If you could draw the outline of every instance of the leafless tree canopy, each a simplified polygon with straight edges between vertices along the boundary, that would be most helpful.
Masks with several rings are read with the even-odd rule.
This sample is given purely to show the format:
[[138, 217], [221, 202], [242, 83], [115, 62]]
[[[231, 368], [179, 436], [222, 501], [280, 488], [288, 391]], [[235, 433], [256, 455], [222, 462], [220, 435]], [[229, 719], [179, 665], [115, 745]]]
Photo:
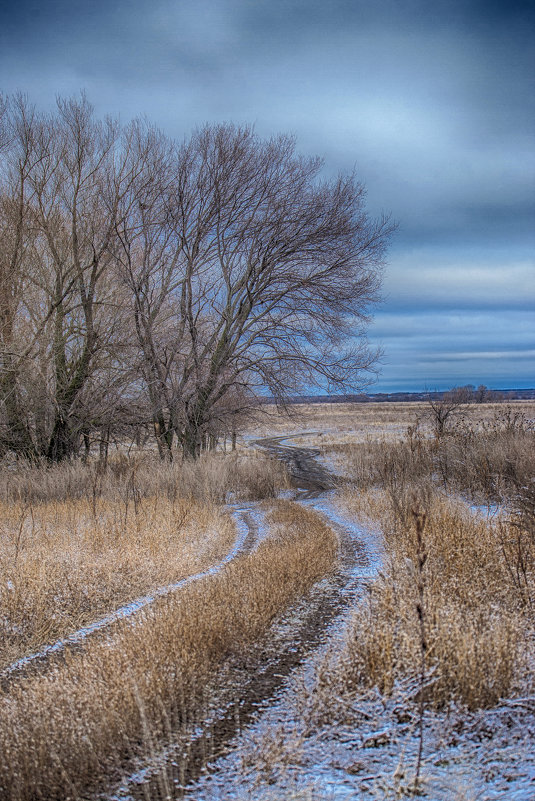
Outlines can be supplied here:
[[262, 141], [251, 129], [228, 125], [206, 126], [183, 143], [173, 142], [141, 120], [122, 127], [115, 120], [96, 120], [89, 102], [83, 98], [59, 101], [55, 115], [40, 114], [20, 96], [0, 104], [0, 448], [31, 458], [64, 459], [128, 426], [138, 433], [151, 424], [161, 455], [170, 457], [175, 440], [187, 455], [196, 456], [204, 443], [231, 432], [260, 396], [270, 394], [282, 403], [289, 395], [317, 386], [334, 391], [356, 390], [367, 382], [378, 356], [366, 345], [365, 328], [379, 289], [380, 270], [392, 226], [387, 219], [371, 220], [365, 212], [365, 191], [352, 175], [322, 182], [320, 159], [299, 157], [293, 140], [285, 135]]

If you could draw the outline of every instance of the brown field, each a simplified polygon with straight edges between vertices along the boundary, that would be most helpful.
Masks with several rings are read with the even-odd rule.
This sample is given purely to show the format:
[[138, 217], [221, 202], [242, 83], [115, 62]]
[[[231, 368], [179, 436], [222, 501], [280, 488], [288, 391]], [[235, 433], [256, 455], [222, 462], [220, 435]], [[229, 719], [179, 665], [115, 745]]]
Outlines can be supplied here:
[[[410, 402], [307, 404], [296, 404], [289, 407], [290, 417], [272, 407], [267, 407], [265, 414], [247, 433], [254, 436], [281, 435], [302, 431], [316, 432], [318, 436], [317, 443], [334, 444], [348, 442], [366, 442], [370, 440], [389, 440], [394, 441], [405, 435], [408, 427], [414, 425], [416, 420], [420, 420], [429, 433], [433, 429], [427, 402], [416, 401]], [[535, 401], [520, 400], [509, 403], [494, 403], [470, 404], [462, 407], [462, 416], [474, 421], [491, 420], [496, 414], [506, 409], [511, 409], [513, 413], [520, 413], [533, 420], [535, 419]]]
[[[150, 605], [131, 620], [121, 621], [60, 660], [6, 682], [0, 694], [0, 793], [9, 800], [77, 798], [110, 779], [134, 757], [153, 752], [198, 713], [202, 692], [230, 655], [244, 654], [261, 639], [272, 622], [336, 566], [338, 539], [323, 516], [295, 502], [274, 499], [288, 484], [283, 467], [246, 446], [251, 438], [267, 433], [290, 436], [293, 443], [320, 449], [323, 463], [339, 472], [340, 482], [330, 499], [344, 515], [377, 532], [385, 554], [380, 573], [364, 584], [349, 613], [344, 637], [318, 659], [310, 679], [298, 686], [292, 725], [270, 727], [242, 760], [267, 786], [290, 767], [296, 772], [309, 735], [318, 728], [356, 721], [353, 710], [372, 692], [385, 700], [402, 692], [407, 715], [423, 720], [424, 711], [489, 709], [509, 698], [533, 696], [535, 653], [535, 403], [469, 405], [452, 418], [444, 435], [437, 436], [427, 404], [332, 404], [297, 408], [291, 420], [274, 413], [249, 431], [235, 454], [209, 454], [198, 463], [161, 465], [151, 455], [117, 456], [103, 476], [91, 465], [70, 464], [51, 469], [6, 468], [0, 475], [0, 624], [3, 628], [1, 667], [137, 597], [219, 563], [237, 538], [235, 521], [226, 502], [240, 501], [262, 510], [270, 536], [217, 571]], [[292, 794], [283, 783], [276, 799], [321, 796]]]
[[1, 525], [0, 570], [5, 579], [0, 589], [0, 612], [4, 627], [0, 641], [0, 669], [31, 650], [62, 637], [156, 587], [166, 585], [203, 570], [222, 559], [231, 547], [236, 535], [232, 519], [219, 508], [196, 501], [149, 498], [138, 504], [137, 511], [109, 501], [98, 500], [94, 515], [91, 502], [79, 500], [39, 504], [35, 507], [21, 504], [0, 504]]
[[207, 455], [199, 464], [161, 464], [152, 457], [118, 458], [104, 476], [77, 463], [48, 468], [5, 471], [0, 479], [0, 631], [0, 669], [16, 659], [79, 628], [139, 596], [203, 570], [220, 561], [230, 549], [236, 535], [234, 522], [222, 504], [227, 499], [272, 497], [286, 483], [281, 467], [252, 451], [238, 458]]
[[244, 648], [262, 633], [280, 610], [301, 596], [309, 586], [333, 567], [337, 544], [335, 534], [313, 513], [286, 501], [275, 503], [269, 516], [275, 533], [250, 554], [235, 560], [218, 573], [186, 587], [180, 595], [164, 599], [145, 612], [135, 625], [126, 623], [108, 639], [92, 643], [85, 652], [75, 655], [45, 674], [18, 680], [0, 699], [0, 786], [3, 798], [12, 799], [77, 797], [81, 791], [98, 784], [103, 773], [121, 765], [125, 758], [176, 730], [194, 715], [206, 681], [223, 658]]
[[[317, 788], [314, 773], [299, 767], [315, 760], [329, 764], [329, 739], [336, 743], [340, 727], [355, 732], [355, 743], [342, 753], [349, 775], [364, 771], [362, 798], [405, 798], [428, 793], [441, 769], [424, 761], [416, 767], [420, 724], [424, 743], [427, 718], [433, 713], [444, 731], [457, 718], [454, 741], [469, 715], [515, 703], [532, 705], [535, 691], [535, 404], [521, 402], [511, 405], [488, 404], [463, 410], [443, 437], [434, 437], [429, 411], [424, 404], [348, 405], [306, 410], [310, 430], [323, 425], [324, 437], [297, 437], [291, 440], [304, 446], [320, 444], [323, 455], [345, 477], [336, 497], [343, 512], [366, 525], [380, 529], [385, 550], [384, 567], [351, 609], [342, 639], [336, 639], [297, 680], [290, 696], [286, 716], [243, 739], [240, 768], [252, 776], [248, 797], [266, 799], [296, 798], [323, 801], [331, 797]], [[390, 771], [374, 778], [378, 788], [372, 792], [365, 773], [377, 771], [379, 757], [366, 768], [366, 751], [355, 751], [368, 716], [387, 744], [400, 719], [412, 723]], [[492, 774], [477, 764], [463, 766], [475, 779], [481, 767], [481, 787], [491, 789], [494, 777], [507, 774], [511, 755], [501, 764], [492, 751], [492, 737], [502, 735], [488, 724], [488, 760], [494, 765]], [[475, 797], [453, 778], [446, 795], [436, 797], [468, 800]], [[311, 789], [293, 790], [292, 777], [300, 776], [301, 785], [310, 774]], [[530, 758], [522, 745], [514, 755], [513, 765]], [[376, 711], [391, 704], [393, 717]], [[343, 768], [338, 757], [332, 764], [343, 774]], [[317, 750], [317, 736], [323, 744], [323, 754]], [[473, 501], [481, 505], [477, 511], [469, 506]], [[410, 752], [412, 763], [404, 766]]]

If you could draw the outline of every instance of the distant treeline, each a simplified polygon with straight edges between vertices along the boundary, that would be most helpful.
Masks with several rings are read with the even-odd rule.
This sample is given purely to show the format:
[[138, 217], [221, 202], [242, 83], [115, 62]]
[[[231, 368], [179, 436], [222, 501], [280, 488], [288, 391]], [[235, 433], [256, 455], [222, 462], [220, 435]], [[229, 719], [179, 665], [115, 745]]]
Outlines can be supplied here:
[[[348, 403], [407, 402], [426, 401], [430, 399], [442, 399], [446, 393], [452, 390], [445, 391], [398, 392], [390, 393], [367, 393], [332, 395], [318, 395], [296, 396], [287, 401], [292, 404]], [[477, 388], [471, 385], [459, 389], [466, 392], [466, 403], [503, 402], [515, 400], [535, 400], [535, 388], [521, 389], [510, 388], [501, 390], [493, 390], [481, 385]], [[273, 399], [265, 399], [268, 404]]]

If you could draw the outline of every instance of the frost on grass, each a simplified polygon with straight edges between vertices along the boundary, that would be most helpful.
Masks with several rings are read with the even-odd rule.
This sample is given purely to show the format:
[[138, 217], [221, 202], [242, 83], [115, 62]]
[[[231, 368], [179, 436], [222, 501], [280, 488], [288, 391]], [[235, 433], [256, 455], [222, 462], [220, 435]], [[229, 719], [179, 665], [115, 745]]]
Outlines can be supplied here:
[[242, 548], [249, 531], [237, 512], [235, 516], [237, 533], [235, 541], [233, 546], [223, 559], [204, 570], [177, 581], [155, 589], [152, 593], [138, 598], [72, 633], [65, 638], [61, 638], [37, 651], [19, 659], [0, 672], [0, 678], [4, 678], [23, 669], [32, 662], [44, 659], [50, 655], [64, 651], [69, 646], [81, 643], [89, 636], [96, 632], [107, 628], [117, 621], [131, 617], [153, 603], [158, 598], [162, 598], [184, 587], [193, 582], [217, 573], [229, 562], [234, 559]]
[[[186, 796], [201, 801], [322, 801], [349, 799], [368, 800], [414, 798], [414, 773], [419, 743], [417, 733], [418, 709], [408, 698], [412, 689], [409, 683], [398, 684], [388, 698], [373, 690], [349, 695], [335, 687], [325, 674], [325, 655], [341, 647], [339, 626], [329, 643], [313, 656], [293, 680], [279, 702], [263, 715], [256, 724], [236, 742], [232, 755], [213, 765], [208, 775]], [[421, 795], [431, 801], [526, 801], [535, 797], [535, 696], [503, 701], [493, 709], [471, 712], [453, 703], [440, 712], [426, 712], [424, 758], [420, 787]]]
[[[409, 517], [384, 517], [386, 559], [375, 582], [366, 582], [368, 589], [344, 622], [334, 627], [327, 644], [308, 661], [279, 700], [237, 744], [233, 756], [219, 762], [190, 796], [200, 801], [315, 799], [374, 799], [414, 797], [415, 790], [434, 801], [497, 801], [504, 798], [519, 801], [535, 798], [535, 697], [533, 693], [534, 638], [524, 588], [510, 573], [510, 555], [504, 546], [503, 531], [492, 521], [474, 517], [462, 507], [439, 498], [430, 503], [426, 544], [428, 559], [422, 575], [429, 649], [423, 683], [418, 671], [418, 633], [414, 579], [414, 540]], [[334, 527], [348, 526], [351, 514], [337, 510], [333, 497], [314, 502], [317, 510], [329, 517]], [[419, 695], [423, 685], [423, 760], [417, 788], [415, 775], [419, 746]]]

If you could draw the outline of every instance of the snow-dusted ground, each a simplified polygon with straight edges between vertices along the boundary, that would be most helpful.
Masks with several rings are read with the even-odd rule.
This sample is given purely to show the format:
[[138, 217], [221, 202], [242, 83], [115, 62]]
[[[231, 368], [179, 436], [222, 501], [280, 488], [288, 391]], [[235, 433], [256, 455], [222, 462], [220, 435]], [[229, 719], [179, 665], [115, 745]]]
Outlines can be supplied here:
[[[341, 646], [342, 629], [338, 624], [331, 638], [292, 679], [277, 703], [264, 712], [258, 722], [233, 743], [229, 755], [210, 766], [210, 772], [185, 796], [196, 801], [277, 801], [293, 799], [304, 801], [338, 801], [412, 798], [419, 741], [417, 731], [418, 715], [416, 707], [407, 702], [407, 688], [401, 687], [388, 699], [372, 692], [357, 697], [332, 699], [328, 725], [313, 725], [317, 714], [313, 689], [317, 680], [317, 668], [326, 654]], [[424, 719], [424, 746], [420, 791], [429, 801], [528, 801], [535, 799], [535, 697], [508, 700], [493, 709], [473, 713], [453, 707], [441, 714], [426, 712]]]
[[[211, 764], [207, 773], [185, 796], [196, 801], [336, 801], [413, 798], [415, 773], [419, 744], [417, 707], [409, 698], [414, 688], [399, 686], [389, 699], [373, 692], [350, 696], [343, 690], [336, 696], [336, 683], [326, 692], [322, 685], [322, 670], [327, 656], [343, 652], [348, 615], [334, 623], [326, 641], [289, 680], [275, 703], [266, 708], [255, 723], [230, 745], [228, 755]], [[431, 801], [535, 801], [535, 697], [508, 699], [493, 709], [473, 712], [453, 706], [441, 713], [425, 711], [423, 761], [420, 776], [420, 794]], [[360, 539], [370, 559], [359, 574], [364, 580], [378, 571], [383, 556], [379, 539], [339, 511], [330, 495], [302, 502], [325, 515], [336, 529], [344, 528]]]
[[[336, 506], [331, 492], [319, 498], [310, 498], [300, 501], [302, 505], [313, 509], [323, 516], [340, 537], [342, 563], [341, 572], [336, 582], [336, 588], [329, 589], [330, 579], [319, 582], [311, 596], [304, 599], [286, 612], [272, 628], [264, 648], [265, 653], [269, 657], [264, 665], [264, 656], [258, 666], [257, 677], [261, 677], [265, 669], [270, 669], [271, 662], [278, 665], [278, 655], [288, 650], [298, 651], [300, 646], [296, 645], [296, 633], [314, 605], [320, 600], [324, 592], [333, 592], [339, 600], [339, 610], [348, 608], [370, 579], [375, 576], [383, 558], [380, 536], [342, 513]], [[175, 796], [171, 788], [180, 775], [181, 753], [188, 750], [188, 739], [180, 743], [180, 736], [179, 741], [150, 756], [147, 762], [138, 763], [136, 769], [106, 798], [124, 801], [134, 801], [140, 798], [148, 797], [161, 786], [171, 787], [170, 798], [181, 798], [181, 790], [177, 787]], [[251, 508], [246, 506], [242, 509], [257, 530], [257, 541], [270, 534], [260, 510], [256, 505]], [[211, 719], [209, 714], [207, 719], [192, 732], [193, 738], [202, 737], [205, 731], [210, 729]], [[264, 703], [268, 709], [274, 698], [268, 695], [263, 703], [261, 694], [254, 705], [257, 710]], [[218, 703], [220, 709], [225, 693], [225, 679], [219, 692], [223, 694]], [[196, 786], [187, 797], [196, 799], [198, 790]], [[237, 688], [231, 692], [231, 703], [235, 704], [236, 691], [241, 691]], [[338, 611], [338, 626], [334, 623], [334, 628], [338, 629], [342, 618]], [[227, 775], [224, 768], [221, 777], [225, 785]], [[254, 683], [254, 676], [248, 676], [247, 680]]]
[[[211, 765], [205, 777], [185, 795], [197, 801], [331, 801], [414, 798], [415, 792], [415, 773], [419, 746], [418, 711], [414, 703], [407, 699], [408, 687], [398, 687], [389, 699], [373, 692], [352, 697], [329, 698], [325, 717], [329, 723], [316, 722], [323, 700], [317, 700], [322, 691], [318, 676], [326, 656], [343, 650], [345, 622], [337, 621], [328, 640], [289, 681], [276, 703], [267, 707], [254, 724], [231, 744], [228, 755]], [[471, 712], [453, 705], [443, 713], [425, 711], [423, 760], [420, 773], [419, 793], [430, 801], [535, 801], [535, 697], [506, 699], [494, 709]], [[330, 495], [301, 502], [323, 513], [336, 530], [343, 529], [360, 538], [370, 560], [360, 576], [372, 578], [379, 568], [383, 555], [379, 539], [339, 511]], [[341, 474], [342, 463], [333, 456], [319, 456], [316, 461], [335, 474]], [[474, 513], [488, 519], [497, 516], [498, 507], [470, 505]]]
[[80, 644], [90, 635], [98, 631], [105, 629], [117, 621], [130, 617], [151, 604], [156, 600], [172, 593], [195, 581], [218, 572], [243, 549], [246, 539], [250, 534], [250, 527], [247, 522], [247, 517], [254, 519], [254, 523], [258, 531], [258, 538], [265, 536], [265, 528], [263, 513], [251, 504], [244, 506], [236, 504], [230, 506], [236, 525], [236, 538], [233, 546], [223, 559], [206, 570], [189, 576], [177, 582], [171, 583], [156, 589], [151, 593], [138, 598], [74, 632], [68, 636], [44, 647], [38, 651], [22, 657], [0, 672], [0, 680], [19, 672], [34, 662], [44, 660], [51, 655], [60, 653], [70, 646]]
[[333, 492], [328, 492], [317, 498], [313, 498], [300, 501], [302, 505], [312, 508], [324, 516], [329, 524], [336, 530], [346, 532], [351, 539], [355, 548], [359, 551], [363, 558], [354, 572], [359, 578], [370, 578], [376, 575], [384, 559], [384, 550], [381, 536], [374, 530], [367, 526], [355, 521], [354, 517], [346, 514], [335, 504]]
[[[333, 801], [414, 798], [415, 769], [419, 745], [417, 708], [409, 697], [415, 688], [400, 685], [389, 699], [372, 692], [351, 696], [344, 690], [322, 685], [322, 667], [327, 656], [343, 652], [347, 614], [332, 623], [326, 640], [285, 683], [274, 702], [272, 697], [259, 712], [257, 720], [227, 745], [227, 754], [211, 764], [205, 775], [183, 795], [170, 779], [169, 798], [186, 798], [197, 801]], [[425, 712], [423, 761], [420, 776], [420, 794], [431, 801], [535, 801], [535, 696], [505, 700], [494, 709], [472, 712], [452, 706], [442, 713]], [[376, 575], [384, 556], [379, 537], [340, 511], [330, 493], [319, 497], [300, 501], [323, 515], [337, 532], [350, 536], [362, 558], [353, 566], [355, 582], [346, 592], [353, 593]], [[131, 775], [115, 798], [144, 798], [142, 785], [134, 792], [131, 784], [145, 785], [150, 769]], [[258, 541], [268, 533], [260, 512], [243, 506], [258, 531]], [[323, 456], [316, 460], [333, 472], [341, 473], [337, 460]], [[174, 754], [171, 748], [168, 754], [160, 754], [162, 767]], [[494, 509], [474, 509], [476, 513], [493, 516]]]
[[242, 511], [245, 511], [248, 515], [249, 521], [252, 523], [256, 530], [256, 547], [269, 535], [270, 529], [265, 518], [265, 511], [256, 503], [251, 503], [243, 507]]
[[334, 454], [321, 454], [316, 457], [316, 461], [325, 469], [337, 477], [344, 477], [344, 459]]

